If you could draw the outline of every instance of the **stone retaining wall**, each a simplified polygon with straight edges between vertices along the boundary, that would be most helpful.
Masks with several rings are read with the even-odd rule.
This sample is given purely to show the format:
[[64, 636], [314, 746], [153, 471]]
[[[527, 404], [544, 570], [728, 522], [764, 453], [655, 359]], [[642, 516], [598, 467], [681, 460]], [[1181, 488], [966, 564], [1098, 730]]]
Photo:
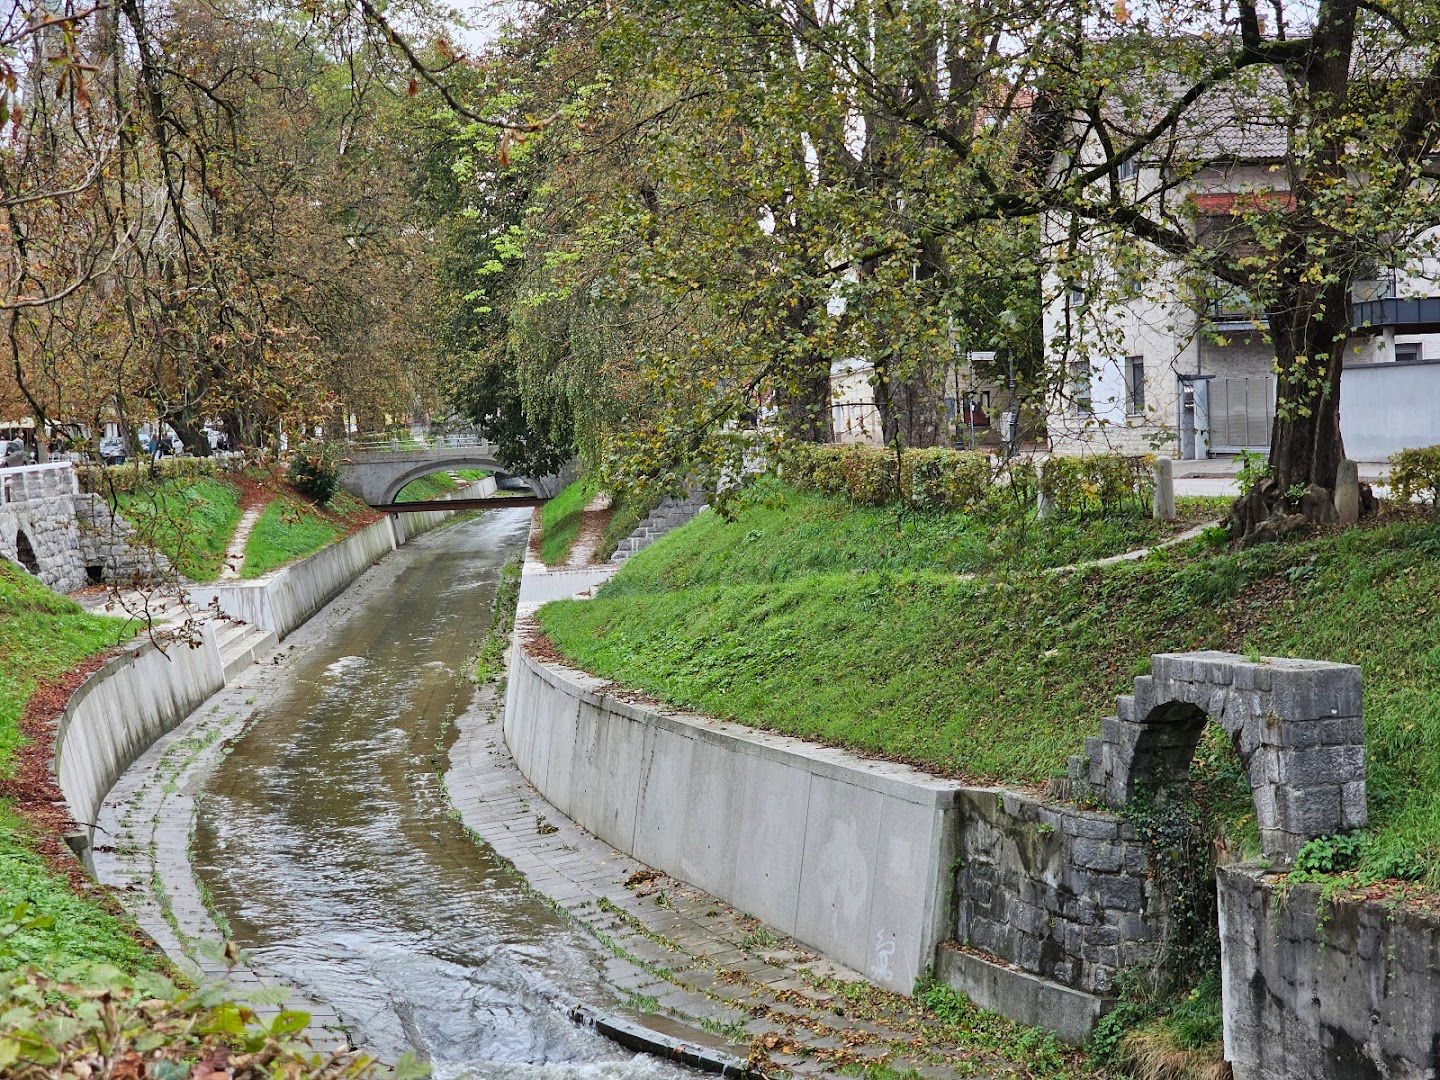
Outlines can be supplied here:
[[1218, 872], [1226, 1056], [1237, 1080], [1391, 1080], [1440, 1076], [1440, 915], [1397, 904], [1356, 900], [1322, 901], [1317, 885], [1283, 886], [1259, 868], [1229, 867]]
[[0, 556], [18, 564], [55, 592], [69, 592], [84, 586], [87, 582], [86, 563], [82, 560], [79, 535], [75, 518], [75, 502], [78, 485], [73, 467], [67, 462], [0, 469]]

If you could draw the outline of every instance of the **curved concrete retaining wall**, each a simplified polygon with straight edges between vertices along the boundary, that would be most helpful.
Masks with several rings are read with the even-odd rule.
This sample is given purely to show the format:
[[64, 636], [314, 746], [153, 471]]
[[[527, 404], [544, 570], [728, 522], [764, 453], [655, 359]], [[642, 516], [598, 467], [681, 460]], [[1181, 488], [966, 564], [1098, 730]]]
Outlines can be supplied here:
[[56, 727], [55, 769], [72, 818], [89, 832], [101, 801], [122, 773], [148, 746], [225, 685], [224, 669], [216, 640], [217, 624], [203, 625], [199, 648], [173, 641], [163, 651], [149, 640], [126, 650], [95, 671], [71, 697]]
[[955, 858], [953, 821], [959, 786], [897, 764], [865, 761], [847, 753], [726, 723], [632, 704], [606, 693], [603, 680], [538, 660], [518, 647], [512, 653], [504, 727], [507, 742], [521, 771], [557, 808], [620, 850], [700, 887], [892, 989], [908, 992], [933, 965], [936, 948], [948, 931], [949, 899], [945, 872]]
[[[57, 724], [54, 760], [58, 781], [73, 819], [89, 834], [98, 807], [119, 776], [150, 746], [225, 685], [225, 670], [217, 635], [224, 622], [207, 622], [201, 626], [199, 647], [176, 642], [161, 649], [149, 641], [136, 644], [98, 669], [74, 692]], [[269, 577], [252, 583], [195, 590], [191, 598], [205, 605], [215, 598], [225, 615], [283, 635], [302, 623], [390, 550], [453, 516], [454, 510], [405, 515], [411, 519], [396, 525], [394, 515]], [[493, 479], [468, 487], [462, 497], [483, 497], [495, 491]]]
[[[453, 517], [454, 511], [437, 510], [430, 512], [417, 512], [392, 515], [292, 565], [253, 581], [197, 586], [190, 591], [190, 600], [195, 607], [218, 606], [219, 612], [285, 637], [354, 581], [367, 568], [392, 550]], [[481, 498], [494, 494], [497, 489], [493, 478], [487, 478], [454, 494], [455, 498]]]

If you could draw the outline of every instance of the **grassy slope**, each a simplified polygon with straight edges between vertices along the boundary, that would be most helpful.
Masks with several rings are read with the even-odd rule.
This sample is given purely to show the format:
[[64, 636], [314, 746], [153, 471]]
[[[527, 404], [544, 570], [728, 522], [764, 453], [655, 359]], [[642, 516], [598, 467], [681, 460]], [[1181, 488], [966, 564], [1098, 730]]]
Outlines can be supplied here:
[[[121, 620], [88, 614], [72, 601], [55, 594], [0, 559], [0, 775], [9, 776], [13, 769], [13, 754], [22, 741], [17, 726], [29, 699], [40, 683], [66, 673], [90, 655], [131, 636], [132, 630]], [[21, 931], [7, 939], [0, 953], [0, 968], [47, 958], [57, 966], [75, 960], [102, 960], [132, 970], [152, 962], [118, 920], [89, 899], [75, 895], [34, 851], [28, 841], [28, 826], [11, 811], [8, 801], [0, 800], [0, 924], [21, 903], [30, 905], [31, 913], [53, 919], [51, 926]]]
[[218, 576], [227, 545], [241, 517], [239, 489], [227, 481], [205, 476], [164, 481], [155, 487], [119, 497], [119, 508], [147, 540], [176, 564], [183, 574], [195, 581], [212, 581]]
[[410, 482], [398, 493], [395, 501], [420, 501], [432, 499], [453, 493], [490, 475], [486, 470], [476, 469], [454, 470], [461, 480], [457, 484], [446, 471], [433, 473]]
[[[1364, 667], [1373, 836], [1427, 859], [1431, 885], [1440, 885], [1440, 633], [1440, 524], [1410, 518], [1306, 543], [1233, 554], [1195, 545], [1148, 560], [1064, 576], [1008, 575], [1004, 581], [964, 581], [904, 565], [933, 565], [938, 557], [932, 539], [901, 550], [855, 511], [826, 528], [756, 510], [729, 527], [707, 515], [636, 556], [594, 601], [551, 604], [539, 613], [544, 630], [581, 667], [687, 707], [852, 748], [916, 762], [947, 774], [1031, 784], [1061, 772], [1067, 755], [1077, 752], [1153, 652], [1213, 647], [1359, 663]], [[841, 572], [811, 572], [828, 562]]]
[[289, 493], [282, 494], [267, 505], [247, 539], [243, 563], [239, 572], [242, 578], [258, 577], [286, 563], [313, 553], [346, 533], [348, 528], [342, 517], [363, 513], [364, 505], [345, 492], [338, 492], [323, 510], [304, 499]]
[[547, 565], [558, 565], [565, 562], [578, 535], [583, 520], [582, 512], [594, 496], [594, 486], [590, 481], [582, 479], [571, 484], [547, 502], [542, 509], [542, 532], [539, 555]]

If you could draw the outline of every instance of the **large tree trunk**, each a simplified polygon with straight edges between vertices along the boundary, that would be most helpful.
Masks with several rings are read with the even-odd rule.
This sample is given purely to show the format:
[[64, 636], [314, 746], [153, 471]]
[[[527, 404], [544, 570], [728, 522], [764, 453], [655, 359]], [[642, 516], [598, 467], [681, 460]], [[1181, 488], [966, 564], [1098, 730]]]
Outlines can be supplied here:
[[822, 443], [830, 442], [832, 435], [832, 385], [828, 357], [814, 356], [803, 370], [796, 371], [788, 382], [777, 389], [776, 398], [780, 424], [789, 438], [805, 442]]
[[921, 363], [905, 373], [903, 377], [897, 375], [887, 359], [875, 363], [876, 399], [881, 418], [884, 442], [891, 446], [898, 440], [904, 447], [917, 448], [934, 447], [945, 443], [946, 427], [943, 403], [943, 373], [929, 363]]

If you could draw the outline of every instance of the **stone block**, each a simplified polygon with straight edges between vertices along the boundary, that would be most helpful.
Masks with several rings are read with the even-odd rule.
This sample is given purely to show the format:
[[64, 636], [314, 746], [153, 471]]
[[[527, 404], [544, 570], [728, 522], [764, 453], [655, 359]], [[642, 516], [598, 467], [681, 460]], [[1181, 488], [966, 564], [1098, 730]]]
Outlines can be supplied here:
[[1341, 816], [1345, 829], [1360, 828], [1366, 824], [1368, 817], [1368, 808], [1365, 782], [1363, 780], [1341, 784]]
[[1361, 716], [1340, 716], [1319, 721], [1319, 738], [1323, 745], [1364, 745], [1364, 722]]
[[1123, 848], [1112, 842], [1084, 837], [1077, 837], [1071, 846], [1070, 857], [1077, 865], [1090, 870], [1112, 873], [1121, 869], [1124, 861]]
[[1078, 837], [1109, 840], [1117, 838], [1121, 823], [1116, 817], [1094, 814], [1085, 814], [1076, 812], [1066, 816], [1063, 829], [1066, 834]]
[[1145, 894], [1143, 883], [1138, 879], [1127, 876], [1106, 876], [1096, 882], [1096, 894], [1100, 906], [1124, 911], [1137, 912], [1141, 910], [1144, 904]]
[[1000, 1013], [1024, 1024], [1046, 1028], [1065, 1041], [1077, 1045], [1087, 1041], [1105, 1007], [1104, 999], [1056, 982], [1010, 969], [1001, 964], [957, 950], [942, 948], [936, 952], [936, 973], [941, 980], [964, 993], [980, 1007]]
[[1284, 814], [1282, 825], [1286, 832], [1302, 837], [1309, 838], [1343, 831], [1343, 819], [1341, 811], [1341, 792], [1338, 784], [1301, 789], [1287, 789], [1283, 791]]

